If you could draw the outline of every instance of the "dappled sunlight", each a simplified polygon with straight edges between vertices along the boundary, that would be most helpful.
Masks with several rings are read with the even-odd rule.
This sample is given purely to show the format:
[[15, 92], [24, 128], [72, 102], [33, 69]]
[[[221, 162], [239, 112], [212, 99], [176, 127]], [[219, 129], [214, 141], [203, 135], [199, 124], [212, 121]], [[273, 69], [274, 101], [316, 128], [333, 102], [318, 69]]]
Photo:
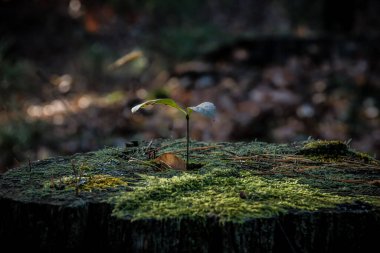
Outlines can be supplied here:
[[70, 99], [56, 99], [48, 103], [44, 104], [37, 105], [33, 104], [28, 106], [26, 110], [27, 114], [30, 118], [45, 118], [53, 117], [57, 115], [63, 115], [67, 114], [78, 113], [86, 109], [91, 106], [98, 107], [102, 108], [112, 106], [120, 106], [126, 102], [127, 96], [125, 92], [119, 91], [114, 91], [109, 93], [103, 94], [90, 94], [78, 95]]
[[[0, 40], [0, 122], [0, 151], [11, 154], [7, 159], [7, 164], [13, 165], [14, 149], [21, 154], [16, 159], [26, 161], [23, 153], [34, 154], [42, 146], [59, 154], [65, 154], [96, 149], [105, 145], [122, 145], [125, 140], [164, 138], [181, 138], [185, 136], [186, 120], [176, 110], [151, 108], [132, 116], [131, 108], [145, 100], [160, 98], [172, 98], [184, 107], [196, 105], [206, 100], [216, 104], [217, 112], [214, 122], [195, 115], [190, 122], [190, 135], [192, 139], [222, 141], [257, 139], [276, 142], [304, 140], [309, 137], [348, 140], [352, 138], [352, 146], [379, 156], [380, 139], [379, 135], [380, 117], [377, 39], [356, 40], [343, 31], [340, 41], [322, 26], [326, 20], [315, 20], [324, 10], [315, 8], [311, 24], [308, 16], [301, 23], [289, 12], [293, 7], [283, 3], [262, 2], [253, 18], [248, 6], [239, 5], [233, 10], [220, 2], [208, 6], [191, 0], [167, 6], [157, 1], [145, 1], [126, 4], [119, 1], [94, 1], [70, 0], [55, 4], [39, 0], [28, 2], [25, 8], [16, 1], [4, 1], [0, 10], [4, 40]], [[33, 136], [25, 144], [17, 137]], [[40, 126], [41, 122], [49, 127], [49, 134]], [[9, 129], [14, 121], [22, 126]], [[22, 15], [11, 15], [28, 8]], [[365, 28], [362, 32], [372, 31], [370, 26]], [[240, 13], [232, 19], [232, 13]], [[44, 17], [40, 24], [36, 21]], [[251, 8], [255, 4], [247, 3]]]
[[66, 113], [68, 109], [67, 109], [65, 103], [60, 100], [55, 100], [50, 103], [43, 105], [32, 105], [27, 108], [27, 115], [33, 118], [44, 118], [53, 116], [57, 114]]
[[66, 74], [59, 77], [52, 81], [52, 83], [53, 83], [57, 86], [58, 90], [62, 93], [66, 93], [70, 91], [73, 81], [73, 79], [70, 74]]
[[84, 11], [83, 13], [81, 1], [77, 0], [70, 0], [68, 8], [68, 12], [71, 17], [74, 18], [78, 18], [83, 15]]

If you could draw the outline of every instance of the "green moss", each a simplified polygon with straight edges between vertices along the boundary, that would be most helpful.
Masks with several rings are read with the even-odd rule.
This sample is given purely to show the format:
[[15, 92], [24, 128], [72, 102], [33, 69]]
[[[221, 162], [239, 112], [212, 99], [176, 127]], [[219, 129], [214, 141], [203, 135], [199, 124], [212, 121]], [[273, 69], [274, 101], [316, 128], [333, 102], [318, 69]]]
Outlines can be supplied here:
[[355, 156], [356, 158], [361, 160], [365, 162], [375, 162], [379, 163], [376, 161], [375, 160], [375, 159], [368, 154], [363, 152], [355, 152]]
[[380, 199], [377, 195], [377, 197], [371, 196], [363, 196], [360, 198], [359, 196], [359, 200], [364, 202], [367, 203], [371, 204], [371, 205], [379, 207], [380, 205]]
[[135, 219], [144, 219], [148, 218], [163, 219], [173, 217], [184, 217], [205, 218], [211, 216], [217, 216], [221, 222], [228, 221], [242, 222], [246, 219], [268, 217], [284, 213], [291, 209], [295, 210], [312, 211], [322, 208], [334, 207], [335, 205], [347, 202], [352, 202], [351, 198], [321, 192], [317, 189], [300, 183], [294, 179], [281, 180], [277, 179], [269, 179], [252, 175], [249, 171], [227, 170], [218, 169], [202, 175], [183, 173], [183, 175], [170, 178], [159, 178], [145, 175], [145, 184], [135, 188], [133, 192], [129, 192], [113, 199], [116, 204], [114, 211], [114, 215], [120, 218], [125, 217], [131, 217]]
[[347, 146], [344, 142], [337, 140], [315, 140], [306, 143], [303, 148], [306, 149], [311, 149], [325, 151], [341, 152], [341, 150], [346, 151], [348, 150]]
[[78, 184], [79, 190], [84, 191], [104, 190], [111, 188], [115, 188], [123, 186], [124, 187], [129, 184], [120, 178], [102, 174], [97, 175], [86, 175], [79, 178], [75, 176], [66, 176], [53, 180], [47, 181], [44, 185], [45, 188], [66, 189], [70, 189], [74, 190]]
[[[142, 142], [137, 146], [125, 148], [106, 148], [98, 151], [66, 157], [58, 157], [32, 163], [31, 169], [28, 165], [6, 172], [0, 179], [0, 195], [24, 201], [37, 201], [69, 203], [79, 197], [74, 192], [78, 188], [81, 200], [106, 201], [115, 205], [114, 215], [118, 217], [129, 217], [133, 219], [196, 217], [203, 219], [213, 215], [223, 221], [234, 221], [241, 222], [247, 219], [272, 216], [293, 211], [311, 211], [323, 208], [333, 208], [342, 203], [352, 203], [359, 200], [380, 208], [380, 171], [379, 162], [363, 154], [352, 151], [342, 142], [315, 141], [311, 143], [271, 144], [261, 142], [235, 143], [209, 143], [192, 141], [190, 161], [203, 166], [187, 172], [158, 169], [146, 154], [148, 143]], [[186, 143], [185, 139], [156, 141], [149, 147], [156, 149], [158, 155], [167, 152], [172, 152], [185, 159]], [[332, 154], [329, 159], [326, 153]]]
[[300, 151], [300, 154], [311, 156], [321, 155], [324, 156], [331, 156], [331, 157], [335, 156], [346, 155], [349, 153], [348, 148], [346, 144], [340, 141], [334, 141], [319, 140], [315, 141], [307, 142]]
[[324, 140], [317, 140], [311, 141], [306, 143], [303, 147], [298, 153], [307, 157], [314, 160], [324, 162], [340, 162], [345, 159], [348, 158], [365, 162], [376, 162], [373, 158], [367, 154], [362, 152], [356, 152], [348, 148], [347, 144], [341, 141], [334, 140], [330, 141]]

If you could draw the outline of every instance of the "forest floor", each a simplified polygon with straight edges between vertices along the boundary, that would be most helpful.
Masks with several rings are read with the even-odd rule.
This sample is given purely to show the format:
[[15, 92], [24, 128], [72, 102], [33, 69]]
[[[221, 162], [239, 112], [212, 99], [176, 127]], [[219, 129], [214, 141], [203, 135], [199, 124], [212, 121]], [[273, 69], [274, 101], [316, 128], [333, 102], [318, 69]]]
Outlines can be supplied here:
[[[204, 22], [192, 23], [194, 15], [188, 14], [189, 19], [175, 26], [168, 25], [171, 15], [161, 15], [158, 24], [153, 16], [148, 24], [146, 13], [129, 9], [122, 15], [108, 4], [89, 4], [75, 19], [64, 2], [59, 5], [45, 1], [41, 4], [29, 2], [27, 6], [8, 0], [0, 11], [3, 24], [0, 28], [4, 35], [0, 41], [0, 172], [30, 161], [56, 156], [96, 150], [105, 146], [123, 146], [126, 141], [162, 138], [182, 138], [186, 122], [172, 110], [157, 110], [131, 115], [130, 108], [145, 99], [171, 97], [184, 106], [192, 106], [205, 101], [213, 102], [217, 108], [217, 117], [213, 122], [200, 118], [191, 126], [191, 138], [203, 141], [244, 141], [257, 140], [278, 143], [301, 141], [309, 138], [349, 141], [351, 146], [376, 157], [380, 157], [380, 82], [379, 37], [318, 35], [311, 32], [266, 36], [264, 32], [252, 36], [247, 27], [255, 27], [251, 23], [243, 30], [230, 28], [229, 32]], [[131, 52], [140, 52], [140, 56], [131, 61], [120, 63]], [[180, 13], [198, 9], [187, 9], [180, 5], [176, 11], [168, 9], [168, 13]], [[244, 17], [233, 16], [233, 23], [245, 21]], [[213, 6], [213, 17], [219, 17], [218, 8]], [[239, 16], [247, 9], [242, 4]], [[195, 1], [186, 1], [190, 6]]]

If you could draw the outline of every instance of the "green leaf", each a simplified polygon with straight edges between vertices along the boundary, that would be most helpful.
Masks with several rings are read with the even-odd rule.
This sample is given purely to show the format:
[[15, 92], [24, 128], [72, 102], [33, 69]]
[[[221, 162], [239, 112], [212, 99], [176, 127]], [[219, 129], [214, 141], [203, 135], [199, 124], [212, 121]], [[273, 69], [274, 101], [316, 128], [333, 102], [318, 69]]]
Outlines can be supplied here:
[[188, 113], [178, 105], [175, 101], [171, 99], [165, 98], [166, 99], [161, 99], [149, 100], [135, 106], [131, 109], [132, 113], [134, 113], [140, 109], [150, 105], [161, 104], [169, 106], [175, 108], [179, 110], [186, 115]]
[[216, 108], [214, 104], [210, 102], [204, 102], [194, 107], [188, 107], [187, 110], [189, 115], [190, 115], [192, 111], [199, 113], [205, 116], [210, 118], [214, 118], [216, 113]]

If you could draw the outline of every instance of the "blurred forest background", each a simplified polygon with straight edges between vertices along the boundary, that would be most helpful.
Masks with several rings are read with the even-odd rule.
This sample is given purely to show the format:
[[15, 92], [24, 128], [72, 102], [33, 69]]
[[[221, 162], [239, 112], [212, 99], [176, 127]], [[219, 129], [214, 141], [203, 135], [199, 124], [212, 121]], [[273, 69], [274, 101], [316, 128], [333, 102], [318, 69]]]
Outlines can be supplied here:
[[185, 134], [185, 120], [172, 110], [155, 109], [131, 115], [130, 107], [146, 99], [170, 97], [187, 107], [207, 100], [216, 104], [219, 116], [213, 122], [196, 115], [191, 124], [191, 138], [199, 140], [212, 141], [259, 140], [273, 142], [291, 142], [309, 138], [337, 139], [349, 142], [352, 147], [380, 157], [380, 0], [348, 0], [343, 2], [323, 0], [129, 0], [0, 0], [0, 172], [31, 160], [98, 149], [105, 146], [123, 146], [126, 141], [159, 138], [182, 138]]

